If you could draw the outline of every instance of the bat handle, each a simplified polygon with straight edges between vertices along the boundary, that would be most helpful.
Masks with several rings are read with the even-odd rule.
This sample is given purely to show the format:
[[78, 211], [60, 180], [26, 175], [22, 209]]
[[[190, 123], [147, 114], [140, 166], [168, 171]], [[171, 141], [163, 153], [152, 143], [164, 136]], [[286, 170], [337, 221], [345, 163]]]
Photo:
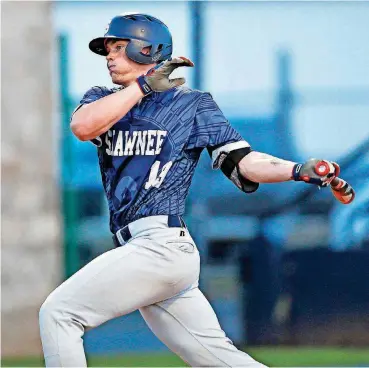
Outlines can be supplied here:
[[324, 176], [328, 175], [330, 172], [330, 167], [328, 162], [324, 161], [319, 161], [315, 166], [314, 170], [316, 174], [323, 177]]

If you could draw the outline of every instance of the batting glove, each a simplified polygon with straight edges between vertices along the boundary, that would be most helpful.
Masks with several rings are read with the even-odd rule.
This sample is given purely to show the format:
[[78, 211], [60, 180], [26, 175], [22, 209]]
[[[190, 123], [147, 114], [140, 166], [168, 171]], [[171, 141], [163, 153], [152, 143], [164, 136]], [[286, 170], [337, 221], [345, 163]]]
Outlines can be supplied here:
[[158, 92], [162, 92], [177, 86], [183, 85], [185, 82], [185, 78], [181, 78], [169, 79], [170, 74], [177, 68], [184, 66], [189, 67], [193, 67], [194, 63], [190, 60], [184, 57], [176, 57], [169, 60], [163, 62], [148, 71], [146, 74], [139, 77], [136, 80], [142, 92], [147, 95], [154, 91]]
[[292, 178], [296, 181], [303, 181], [307, 183], [318, 185], [320, 187], [325, 187], [329, 185], [335, 177], [339, 176], [340, 168], [337, 163], [319, 159], [310, 159], [305, 163], [301, 163], [297, 164], [293, 167], [292, 174]]
[[354, 200], [355, 196], [355, 192], [352, 186], [344, 180], [340, 178], [336, 177], [332, 181], [330, 186], [333, 194], [337, 200], [344, 204], [349, 204]]

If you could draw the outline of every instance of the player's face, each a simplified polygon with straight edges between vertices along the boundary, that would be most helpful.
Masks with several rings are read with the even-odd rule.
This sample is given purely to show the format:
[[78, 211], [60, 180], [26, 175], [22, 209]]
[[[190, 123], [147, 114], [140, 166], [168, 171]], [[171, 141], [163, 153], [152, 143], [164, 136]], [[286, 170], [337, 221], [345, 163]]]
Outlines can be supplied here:
[[[127, 86], [135, 81], [137, 77], [145, 73], [155, 65], [155, 64], [146, 65], [137, 63], [127, 57], [125, 49], [129, 42], [125, 40], [111, 40], [106, 43], [106, 49], [108, 53], [106, 57], [107, 61], [107, 66], [113, 83], [115, 84]], [[146, 48], [141, 51], [146, 54], [149, 53], [149, 49]]]

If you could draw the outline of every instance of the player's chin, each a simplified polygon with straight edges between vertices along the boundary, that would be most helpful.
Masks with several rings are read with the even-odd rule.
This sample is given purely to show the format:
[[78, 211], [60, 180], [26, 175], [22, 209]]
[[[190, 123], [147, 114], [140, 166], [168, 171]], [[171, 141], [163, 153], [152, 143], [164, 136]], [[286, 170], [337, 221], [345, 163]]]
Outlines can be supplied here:
[[112, 83], [120, 85], [124, 84], [123, 83], [122, 78], [118, 75], [114, 73], [112, 73], [111, 76]]

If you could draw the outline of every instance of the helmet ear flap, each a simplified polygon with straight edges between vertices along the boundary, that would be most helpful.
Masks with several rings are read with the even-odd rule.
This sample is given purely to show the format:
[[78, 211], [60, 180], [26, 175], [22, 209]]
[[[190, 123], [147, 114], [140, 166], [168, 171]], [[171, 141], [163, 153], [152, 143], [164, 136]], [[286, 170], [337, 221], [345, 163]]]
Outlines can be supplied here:
[[[138, 40], [137, 40], [132, 39], [128, 44], [126, 48], [126, 53], [129, 58], [134, 61], [141, 64], [152, 64], [157, 62], [157, 60], [161, 57], [156, 56], [157, 50], [157, 46], [150, 43]], [[142, 51], [145, 47], [150, 48], [150, 52], [148, 54], [144, 54]]]
[[162, 54], [161, 49], [162, 51], [163, 45], [161, 44], [157, 45], [153, 45], [150, 50], [150, 54], [151, 58], [152, 59], [154, 63], [159, 61], [161, 58]]
[[158, 45], [153, 45], [144, 47], [141, 51], [141, 54], [147, 56], [151, 56], [152, 61], [154, 62], [158, 62], [158, 61], [162, 55], [161, 51], [163, 47], [162, 43]]

